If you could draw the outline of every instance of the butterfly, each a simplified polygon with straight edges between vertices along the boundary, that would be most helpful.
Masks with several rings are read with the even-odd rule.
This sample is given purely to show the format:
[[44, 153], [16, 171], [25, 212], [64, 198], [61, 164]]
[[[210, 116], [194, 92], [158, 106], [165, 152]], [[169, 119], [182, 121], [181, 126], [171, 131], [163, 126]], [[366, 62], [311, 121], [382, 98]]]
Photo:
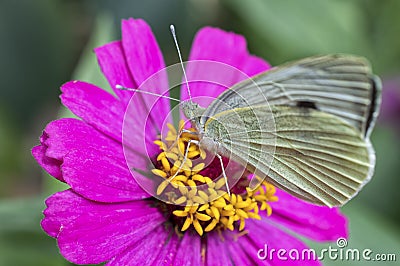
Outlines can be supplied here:
[[373, 74], [368, 61], [361, 57], [350, 55], [334, 54], [310, 57], [278, 66], [235, 85], [222, 93], [207, 107], [203, 108], [191, 100], [182, 103], [183, 113], [198, 131], [200, 148], [213, 152], [219, 157], [229, 157], [244, 166], [258, 177], [251, 180], [249, 188], [256, 188], [263, 179], [299, 198], [312, 203], [331, 207], [341, 206], [353, 198], [372, 177], [375, 165], [375, 153], [369, 138], [377, 118], [381, 101], [381, 83], [379, 77]]

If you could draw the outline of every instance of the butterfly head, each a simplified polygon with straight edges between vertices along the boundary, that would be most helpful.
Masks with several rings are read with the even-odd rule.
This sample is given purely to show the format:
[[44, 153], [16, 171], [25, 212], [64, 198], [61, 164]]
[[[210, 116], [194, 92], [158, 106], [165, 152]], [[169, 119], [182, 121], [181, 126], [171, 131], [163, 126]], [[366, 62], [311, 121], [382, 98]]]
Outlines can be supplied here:
[[182, 103], [182, 110], [186, 118], [190, 119], [188, 120], [193, 120], [200, 117], [203, 114], [204, 110], [204, 109], [200, 107], [197, 103], [190, 101], [186, 101]]

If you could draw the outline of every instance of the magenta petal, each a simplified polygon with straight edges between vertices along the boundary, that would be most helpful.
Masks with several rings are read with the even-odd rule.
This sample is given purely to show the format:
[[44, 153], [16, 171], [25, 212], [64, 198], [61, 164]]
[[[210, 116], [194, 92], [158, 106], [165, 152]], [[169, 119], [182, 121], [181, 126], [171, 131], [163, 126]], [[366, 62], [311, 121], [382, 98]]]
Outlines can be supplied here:
[[41, 167], [48, 173], [54, 177], [61, 181], [64, 181], [60, 168], [62, 162], [58, 160], [48, 157], [45, 154], [47, 147], [44, 145], [37, 145], [39, 146], [35, 146], [32, 150], [32, 154], [33, 156]]
[[[257, 253], [258, 249], [246, 238], [243, 237], [237, 238], [238, 233], [240, 232], [235, 231], [231, 232], [225, 232], [224, 235], [226, 238], [231, 240], [229, 244], [225, 246], [229, 251], [230, 257], [234, 265], [261, 265], [265, 264], [253, 255]], [[242, 241], [246, 241], [247, 243], [243, 245]]]
[[92, 126], [118, 141], [122, 143], [122, 125], [125, 108], [124, 105], [113, 96], [107, 92], [89, 83], [78, 81], [72, 81], [64, 84], [61, 88], [62, 92], [61, 99], [62, 103], [72, 111], [76, 115]]
[[[126, 164], [121, 144], [109, 138], [82, 121], [75, 119], [61, 119], [52, 122], [46, 127], [45, 132], [48, 136], [44, 143], [48, 147], [46, 151], [46, 155], [57, 160], [63, 161], [62, 168], [63, 177], [73, 190], [86, 197], [93, 200], [105, 202], [115, 202], [138, 199], [141, 199], [149, 195], [141, 189], [132, 176]], [[135, 155], [140, 159], [140, 154]]]
[[253, 76], [267, 70], [271, 68], [271, 65], [263, 59], [259, 57], [253, 55], [249, 55], [244, 63], [241, 68], [241, 70], [249, 76]]
[[[239, 238], [238, 240], [244, 249], [248, 249], [249, 243], [256, 249], [247, 254], [255, 260], [262, 262], [268, 265], [270, 264], [275, 265], [297, 265], [301, 266], [306, 265], [320, 265], [320, 262], [317, 260], [318, 254], [314, 257], [309, 258], [307, 257], [300, 259], [291, 259], [288, 253], [292, 250], [297, 250], [300, 255], [304, 249], [308, 249], [308, 247], [301, 241], [295, 237], [290, 235], [265, 221], [250, 220], [246, 220], [246, 229], [249, 233], [243, 239]], [[287, 253], [280, 256], [285, 257], [288, 259], [278, 257], [276, 252], [280, 249], [284, 249]], [[259, 260], [257, 253], [261, 248], [267, 251], [267, 253], [261, 251], [259, 255], [262, 257], [266, 255], [264, 260]], [[268, 255], [272, 249], [275, 249], [275, 253], [273, 253], [272, 257]]]
[[[161, 95], [169, 95], [168, 79], [163, 56], [149, 25], [144, 21], [139, 19], [122, 20], [122, 43], [128, 66], [133, 77], [139, 89]], [[139, 93], [138, 91], [138, 102], [132, 103], [138, 111], [137, 117], [142, 120], [146, 119], [151, 120], [151, 127], [155, 128], [160, 131], [161, 126], [164, 121], [166, 116], [170, 110], [170, 103], [168, 99], [158, 97]]]
[[122, 43], [128, 65], [135, 81], [138, 86], [152, 75], [165, 67], [163, 56], [152, 31], [148, 24], [143, 19], [129, 19], [122, 21]]
[[41, 223], [43, 230], [49, 235], [56, 238], [64, 226], [68, 224], [84, 213], [86, 213], [99, 203], [95, 203], [84, 198], [69, 189], [64, 191], [58, 192], [47, 198], [45, 202], [47, 207], [44, 211], [44, 218]]
[[168, 238], [164, 244], [160, 243], [159, 242], [158, 248], [161, 248], [160, 252], [155, 260], [153, 265], [158, 266], [169, 265], [173, 265], [173, 262], [176, 255], [178, 251], [178, 246], [181, 240], [179, 236], [176, 235], [175, 231], [173, 231], [169, 239]]
[[280, 200], [272, 205], [273, 212], [269, 219], [296, 232], [312, 239], [321, 241], [328, 240], [335, 240], [341, 237], [348, 237], [348, 226], [346, 217], [340, 213], [338, 208], [332, 208], [314, 205], [303, 201], [281, 190], [277, 190], [276, 194]]
[[181, 240], [176, 256], [172, 265], [202, 265], [201, 254], [201, 239], [196, 233], [192, 232], [186, 232]]
[[[57, 215], [61, 221], [57, 236], [59, 248], [62, 255], [71, 262], [82, 264], [100, 263], [109, 260], [122, 252], [127, 248], [149, 234], [150, 234], [165, 221], [163, 215], [155, 208], [150, 207], [148, 202], [144, 201], [137, 201], [118, 204], [103, 204], [81, 199], [70, 202], [70, 195], [66, 195], [64, 199], [50, 200], [47, 202], [49, 205], [45, 212], [46, 215], [45, 220]], [[60, 206], [54, 205], [58, 200]], [[73, 215], [73, 220], [68, 217]]]
[[87, 148], [80, 150], [71, 150], [64, 158], [64, 162], [62, 166], [63, 175], [65, 180], [71, 187], [74, 191], [87, 198], [92, 200], [109, 203], [110, 202], [118, 202], [142, 199], [150, 197], [138, 184], [131, 175], [128, 168], [124, 165], [112, 154], [105, 154], [95, 149]]
[[107, 79], [110, 85], [114, 91], [125, 104], [127, 104], [133, 94], [133, 92], [125, 90], [117, 89], [115, 85], [120, 85], [127, 88], [136, 88], [137, 86], [131, 74], [126, 61], [121, 41], [114, 41], [103, 46], [96, 48], [95, 51], [100, 67], [103, 73]]
[[65, 155], [72, 150], [77, 150], [89, 147], [97, 148], [104, 152], [109, 152], [113, 153], [121, 159], [121, 163], [123, 163], [123, 157], [121, 144], [113, 140], [82, 121], [74, 118], [65, 118], [50, 122], [46, 127], [44, 131], [44, 137], [42, 139], [42, 145], [47, 145], [46, 156], [62, 161]]
[[221, 266], [228, 265], [233, 265], [232, 260], [228, 251], [228, 246], [232, 244], [229, 242], [225, 242], [221, 241], [220, 235], [216, 234], [218, 233], [214, 233], [207, 236], [207, 248], [206, 257], [207, 265]]
[[129, 247], [125, 251], [118, 255], [109, 262], [108, 261], [107, 266], [144, 265], [171, 265], [171, 262], [176, 253], [176, 250], [179, 243], [179, 239], [173, 230], [167, 230], [165, 226], [159, 226], [147, 236], [143, 239]]
[[[207, 79], [212, 81], [216, 80], [221, 81], [221, 76], [223, 79], [223, 86], [216, 84], [205, 84], [202, 82], [194, 82], [190, 84], [192, 97], [203, 96], [217, 97], [222, 91], [240, 81], [250, 76], [266, 70], [270, 68], [269, 64], [261, 59], [249, 54], [247, 48], [246, 41], [243, 36], [228, 32], [216, 28], [206, 27], [198, 32], [195, 38], [189, 58], [190, 61], [195, 60], [207, 60], [220, 62], [233, 67], [234, 71], [215, 65], [209, 64], [189, 65], [187, 70], [188, 80], [202, 80]], [[182, 86], [184, 87], [181, 91], [181, 99], [188, 99], [186, 86]], [[211, 99], [202, 101], [203, 107], [207, 106]], [[210, 71], [210, 67], [215, 69]]]

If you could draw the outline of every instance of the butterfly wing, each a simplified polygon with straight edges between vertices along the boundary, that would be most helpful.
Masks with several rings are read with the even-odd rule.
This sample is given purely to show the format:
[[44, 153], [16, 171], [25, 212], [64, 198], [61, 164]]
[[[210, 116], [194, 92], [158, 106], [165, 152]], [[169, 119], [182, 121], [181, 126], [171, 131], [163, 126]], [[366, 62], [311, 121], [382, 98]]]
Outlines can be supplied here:
[[363, 58], [349, 55], [338, 55], [315, 56], [296, 61], [279, 66], [239, 83], [222, 93], [207, 109], [204, 115], [206, 119], [218, 113], [235, 108], [262, 105], [267, 102], [271, 105], [303, 106], [309, 107], [338, 116], [359, 130], [363, 135], [368, 137], [374, 125], [379, 110], [381, 85], [379, 78], [373, 75], [368, 61]]
[[[262, 177], [266, 176], [268, 181], [280, 188], [307, 201], [317, 204], [331, 206], [340, 206], [356, 195], [363, 185], [371, 178], [375, 160], [375, 156], [371, 146], [358, 129], [334, 115], [309, 108], [281, 106], [274, 106], [270, 108], [263, 106], [255, 106], [234, 109], [217, 114], [213, 117], [208, 119], [205, 125], [206, 134], [218, 138], [225, 156], [230, 155], [233, 159], [242, 164], [258, 176]], [[253, 179], [249, 186], [255, 188], [259, 183], [258, 179]]]

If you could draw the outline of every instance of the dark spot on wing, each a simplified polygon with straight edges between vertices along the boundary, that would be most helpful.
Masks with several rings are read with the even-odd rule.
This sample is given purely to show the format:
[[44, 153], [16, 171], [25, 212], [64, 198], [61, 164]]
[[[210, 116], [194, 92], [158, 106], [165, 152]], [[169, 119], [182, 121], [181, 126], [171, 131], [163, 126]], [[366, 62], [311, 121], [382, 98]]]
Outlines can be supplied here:
[[309, 108], [313, 109], [318, 110], [314, 102], [308, 101], [298, 101], [296, 105], [298, 107], [307, 108]]

